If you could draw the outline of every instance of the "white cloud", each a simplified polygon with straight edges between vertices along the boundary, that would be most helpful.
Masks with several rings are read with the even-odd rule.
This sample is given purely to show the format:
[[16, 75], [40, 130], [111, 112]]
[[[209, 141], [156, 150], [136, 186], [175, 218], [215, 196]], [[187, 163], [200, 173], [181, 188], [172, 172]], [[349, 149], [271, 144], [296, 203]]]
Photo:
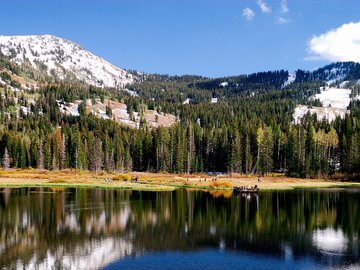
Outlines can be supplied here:
[[263, 13], [270, 13], [271, 11], [271, 9], [269, 5], [263, 0], [257, 0], [257, 2], [256, 0], [257, 4]]
[[360, 22], [352, 23], [344, 24], [338, 28], [329, 31], [319, 36], [314, 36], [310, 41], [308, 45], [308, 49], [309, 55], [305, 60], [318, 60], [341, 61], [351, 61], [360, 62]]
[[244, 16], [246, 20], [250, 21], [254, 18], [255, 14], [253, 10], [249, 8], [245, 8], [243, 11], [243, 16]]
[[291, 21], [287, 19], [282, 17], [278, 17], [280, 18], [277, 18], [276, 23], [279, 24], [286, 24], [290, 22]]
[[280, 6], [281, 8], [281, 13], [288, 13], [289, 11], [288, 5], [287, 4], [287, 0], [281, 0]]

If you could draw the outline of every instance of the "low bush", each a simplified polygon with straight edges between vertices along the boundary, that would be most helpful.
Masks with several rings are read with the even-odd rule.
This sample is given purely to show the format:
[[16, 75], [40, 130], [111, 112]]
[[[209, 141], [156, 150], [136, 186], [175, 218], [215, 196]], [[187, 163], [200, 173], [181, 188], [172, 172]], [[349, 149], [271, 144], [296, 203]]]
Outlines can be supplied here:
[[131, 176], [130, 176], [126, 174], [119, 174], [115, 176], [114, 175], [112, 179], [114, 180], [112, 181], [129, 181], [131, 180]]
[[229, 188], [233, 186], [229, 181], [212, 181], [209, 186], [212, 188]]
[[35, 174], [34, 179], [45, 179], [50, 178], [46, 175], [36, 175]]
[[47, 182], [49, 183], [68, 183], [66, 180], [62, 179], [53, 179], [49, 181]]

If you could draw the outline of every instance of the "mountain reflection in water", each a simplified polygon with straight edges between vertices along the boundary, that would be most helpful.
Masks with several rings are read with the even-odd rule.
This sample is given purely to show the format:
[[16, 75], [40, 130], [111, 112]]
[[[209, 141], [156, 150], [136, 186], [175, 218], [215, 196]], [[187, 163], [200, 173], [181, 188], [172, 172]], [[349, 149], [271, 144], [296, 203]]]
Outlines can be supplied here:
[[28, 188], [11, 189], [3, 188], [0, 192], [0, 266], [6, 269], [69, 269], [120, 268], [156, 269], [167, 268], [190, 269], [196, 266], [194, 262], [216, 269], [229, 267], [235, 263], [239, 266], [250, 267], [261, 268], [266, 266], [270, 268], [334, 268], [347, 269], [359, 267], [360, 194], [358, 190], [306, 190], [262, 193], [258, 196], [232, 196], [228, 192], [208, 192], [179, 190], [172, 192], [147, 192], [116, 190]]

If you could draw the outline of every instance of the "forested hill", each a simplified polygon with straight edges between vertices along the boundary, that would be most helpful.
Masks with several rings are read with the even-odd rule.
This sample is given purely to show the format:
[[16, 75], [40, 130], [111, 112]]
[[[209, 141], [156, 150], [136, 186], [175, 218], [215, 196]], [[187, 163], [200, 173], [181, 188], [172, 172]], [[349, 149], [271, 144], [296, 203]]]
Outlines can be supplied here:
[[348, 80], [358, 80], [360, 77], [360, 64], [353, 62], [337, 62], [318, 69], [314, 71], [310, 72], [310, 71], [297, 70], [296, 75], [296, 82], [323, 81], [332, 81], [332, 82]]
[[289, 75], [288, 71], [280, 70], [282, 71], [275, 71], [261, 72], [248, 75], [244, 75], [229, 77], [205, 80], [199, 82], [195, 82], [189, 85], [192, 87], [197, 87], [197, 88], [210, 90], [220, 88], [224, 88], [228, 87], [237, 91], [242, 91], [250, 89], [265, 89], [280, 89], [288, 79]]
[[[143, 74], [141, 80], [135, 80], [120, 89], [92, 86], [81, 80], [62, 80], [25, 63], [20, 65], [12, 61], [10, 56], [0, 55], [0, 148], [1, 164], [2, 168], [43, 168], [51, 170], [69, 168], [97, 171], [121, 171], [204, 172], [249, 173], [264, 174], [275, 172], [284, 172], [288, 175], [302, 177], [316, 177], [329, 175], [339, 171], [350, 175], [360, 173], [360, 124], [358, 63], [337, 63], [313, 72], [298, 71], [294, 74], [287, 71], [273, 71], [215, 79], [198, 76], [175, 76]], [[349, 112], [331, 122], [318, 120], [314, 115], [306, 114], [298, 124], [294, 123], [293, 115], [297, 105], [302, 104], [312, 107], [321, 105], [319, 100], [311, 97], [320, 92], [320, 87], [340, 87], [344, 82], [351, 93]], [[127, 71], [130, 77], [139, 73]]]

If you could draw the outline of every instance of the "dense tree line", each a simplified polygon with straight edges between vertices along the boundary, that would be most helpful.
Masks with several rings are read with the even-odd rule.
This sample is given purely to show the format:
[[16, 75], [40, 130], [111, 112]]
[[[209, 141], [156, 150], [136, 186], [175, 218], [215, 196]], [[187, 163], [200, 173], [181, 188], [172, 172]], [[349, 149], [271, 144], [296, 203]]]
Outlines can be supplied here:
[[[205, 79], [198, 82], [191, 82], [190, 86], [202, 89], [213, 90], [219, 88], [226, 87], [231, 89], [237, 92], [241, 91], [245, 91], [249, 89], [277, 89], [281, 88], [285, 81], [287, 81], [289, 75], [288, 71], [281, 70], [279, 71], [273, 71], [253, 73], [254, 74], [236, 76], [219, 78], [213, 79]], [[221, 83], [225, 82], [226, 84], [222, 86]]]
[[[39, 92], [40, 96], [36, 104], [31, 106], [31, 114], [8, 113], [8, 108], [14, 105], [14, 93], [6, 92], [0, 105], [0, 150], [3, 167], [59, 169], [70, 168], [97, 171], [142, 171], [185, 172], [189, 173], [202, 172], [218, 172], [267, 174], [273, 172], [285, 172], [289, 175], [299, 177], [315, 177], [328, 175], [338, 170], [351, 174], [360, 172], [360, 124], [356, 109], [343, 120], [339, 118], [331, 123], [317, 121], [315, 116], [307, 115], [300, 125], [292, 125], [292, 113], [298, 100], [307, 100], [307, 91], [288, 89], [259, 92], [254, 96], [240, 95], [216, 104], [203, 103], [186, 105], [165, 103], [169, 111], [177, 111], [180, 121], [171, 128], [150, 129], [144, 124], [141, 129], [132, 129], [108, 120], [101, 120], [80, 109], [80, 117], [65, 116], [60, 113], [56, 100], [60, 99], [68, 102], [77, 99], [83, 100], [110, 94], [106, 91], [98, 88], [55, 84], [48, 86]], [[118, 97], [133, 102], [133, 106], [140, 106], [147, 98]], [[17, 96], [18, 102], [25, 106], [27, 101], [25, 97]]]
[[[324, 84], [323, 79], [329, 79], [331, 69], [335, 75], [346, 74], [350, 80], [358, 77], [358, 63], [336, 63], [310, 73], [298, 71], [296, 82], [284, 87], [289, 74], [285, 71], [265, 72], [215, 79], [196, 76], [141, 75], [142, 79], [127, 87], [129, 92], [88, 86], [80, 82], [62, 83], [34, 71], [25, 65], [19, 66], [7, 61], [6, 57], [0, 55], [0, 77], [4, 81], [17, 83], [11, 75], [24, 75], [42, 81], [40, 90], [28, 90], [22, 93], [0, 88], [0, 154], [2, 167], [59, 169], [70, 168], [97, 171], [125, 171], [204, 172], [257, 173], [284, 172], [289, 175], [299, 177], [312, 177], [325, 176], [338, 171], [350, 174], [360, 173], [360, 118], [359, 101], [353, 100], [349, 107], [351, 113], [343, 119], [338, 118], [333, 122], [317, 121], [315, 115], [307, 115], [299, 125], [293, 125], [292, 114], [297, 104], [320, 106], [319, 100], [309, 100]], [[126, 103], [129, 114], [150, 109], [173, 114], [179, 118], [178, 123], [170, 128], [150, 129], [144, 121], [139, 129], [132, 129], [108, 120], [99, 119], [86, 112], [85, 99], [106, 98]], [[63, 102], [84, 101], [79, 107], [80, 117], [72, 117], [61, 114], [58, 105], [59, 99]], [[360, 88], [357, 83], [352, 83], [352, 96], [358, 96]], [[38, 95], [35, 104], [29, 103], [28, 94]], [[19, 106], [29, 108], [29, 114], [18, 110]], [[210, 104], [210, 98], [218, 97], [218, 104]], [[182, 104], [189, 97], [191, 104]], [[222, 87], [221, 82], [228, 82]]]

